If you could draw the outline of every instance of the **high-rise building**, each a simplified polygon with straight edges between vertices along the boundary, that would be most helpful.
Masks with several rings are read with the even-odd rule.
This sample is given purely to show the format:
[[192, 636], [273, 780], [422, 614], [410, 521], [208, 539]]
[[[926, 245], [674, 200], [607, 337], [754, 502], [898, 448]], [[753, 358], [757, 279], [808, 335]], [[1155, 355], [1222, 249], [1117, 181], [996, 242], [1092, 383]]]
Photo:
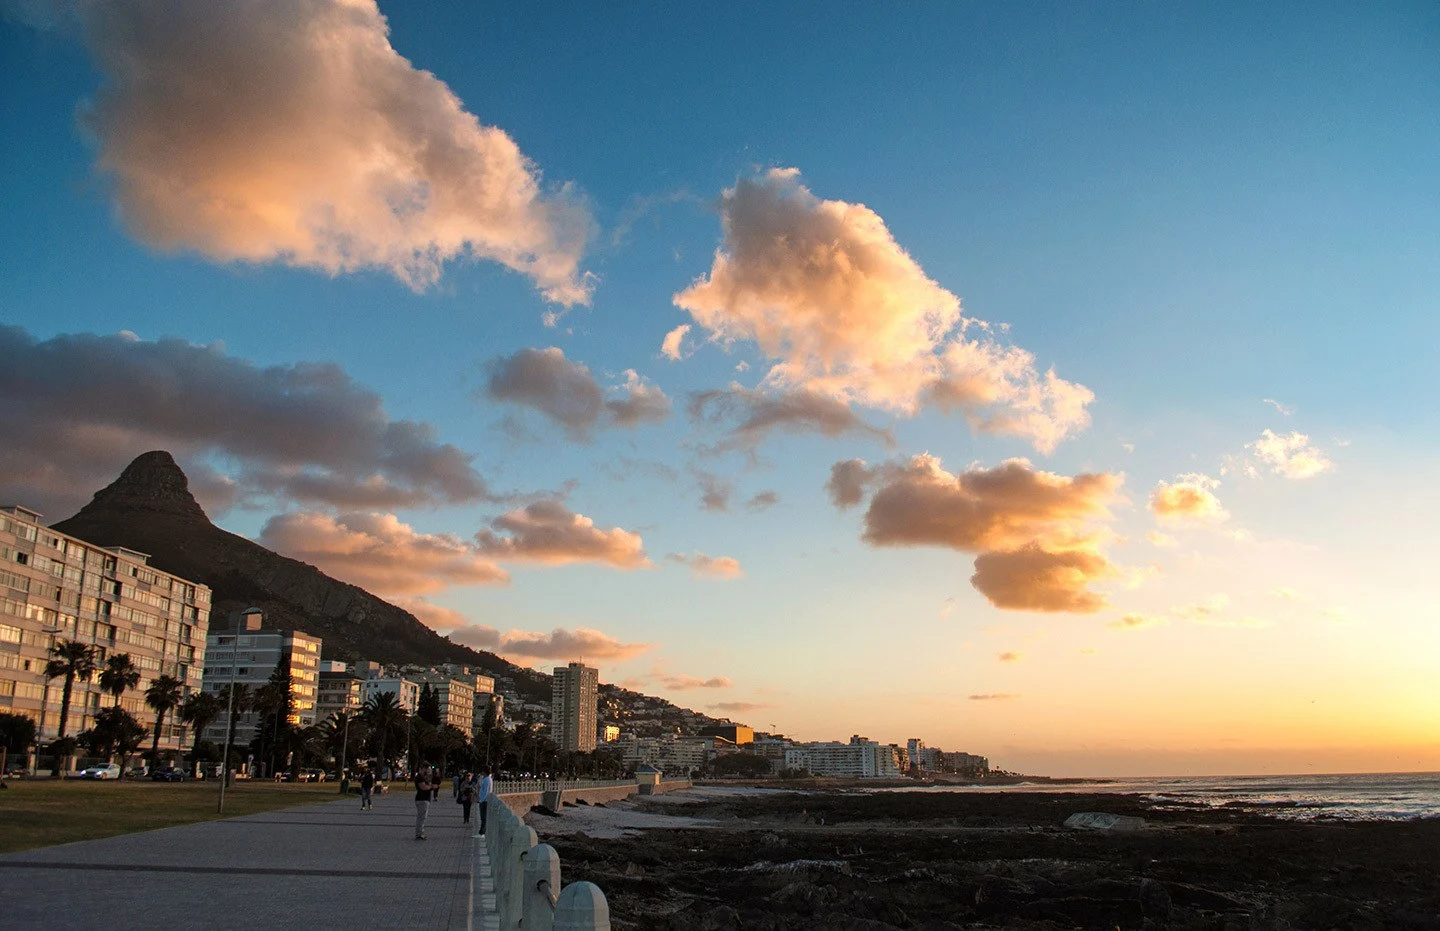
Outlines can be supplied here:
[[555, 667], [553, 671], [551, 714], [553, 738], [561, 751], [594, 751], [596, 745], [598, 716], [598, 669], [572, 662], [565, 667]]
[[[296, 631], [242, 629], [238, 631], [224, 630], [210, 633], [207, 638], [204, 675], [204, 690], [223, 695], [231, 682], [247, 685], [253, 693], [267, 684], [276, 669], [283, 666], [289, 673], [292, 710], [288, 722], [300, 728], [316, 724], [321, 639]], [[236, 715], [234, 746], [243, 747], [253, 740], [260, 727], [259, 714], [252, 711]], [[227, 716], [223, 712], [204, 733], [205, 739], [221, 744], [226, 739]]]
[[[57, 738], [63, 679], [46, 679], [44, 671], [51, 647], [59, 640], [75, 640], [94, 648], [97, 664], [116, 654], [128, 654], [142, 675], [139, 684], [122, 695], [120, 705], [152, 733], [155, 715], [144, 702], [145, 690], [161, 675], [173, 676], [183, 684], [185, 693], [200, 688], [202, 659], [198, 647], [206, 641], [211, 595], [209, 588], [149, 567], [148, 555], [120, 547], [99, 547], [43, 526], [39, 513], [17, 506], [0, 507], [0, 710], [34, 719], [42, 746]], [[66, 731], [71, 737], [92, 726], [95, 712], [115, 701], [101, 693], [96, 675], [85, 681], [75, 680]], [[183, 724], [172, 711], [161, 731], [161, 750], [177, 750], [189, 745]]]

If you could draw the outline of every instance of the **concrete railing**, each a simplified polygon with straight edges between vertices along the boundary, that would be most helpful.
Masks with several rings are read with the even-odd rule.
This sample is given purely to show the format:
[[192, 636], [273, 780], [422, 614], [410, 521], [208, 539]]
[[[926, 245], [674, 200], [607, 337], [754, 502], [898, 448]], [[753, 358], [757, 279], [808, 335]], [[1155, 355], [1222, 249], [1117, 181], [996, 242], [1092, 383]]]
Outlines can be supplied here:
[[494, 907], [500, 931], [605, 931], [610, 931], [608, 905], [602, 891], [592, 883], [581, 881], [562, 887], [559, 855], [551, 846], [538, 843], [537, 835], [508, 804], [494, 804], [487, 813], [486, 835], [475, 837], [476, 855], [473, 862], [479, 867], [481, 846], [488, 854], [494, 897]]

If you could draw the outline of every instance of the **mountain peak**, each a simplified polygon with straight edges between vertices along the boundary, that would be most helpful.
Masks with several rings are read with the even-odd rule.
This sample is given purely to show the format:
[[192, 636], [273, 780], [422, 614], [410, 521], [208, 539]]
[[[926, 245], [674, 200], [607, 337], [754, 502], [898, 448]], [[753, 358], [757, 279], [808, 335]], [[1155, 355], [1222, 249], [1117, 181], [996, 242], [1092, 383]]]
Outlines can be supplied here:
[[97, 513], [131, 512], [136, 511], [161, 514], [209, 523], [208, 517], [189, 490], [187, 477], [168, 451], [158, 450], [144, 453], [132, 461], [114, 482], [97, 492], [76, 517], [93, 516]]

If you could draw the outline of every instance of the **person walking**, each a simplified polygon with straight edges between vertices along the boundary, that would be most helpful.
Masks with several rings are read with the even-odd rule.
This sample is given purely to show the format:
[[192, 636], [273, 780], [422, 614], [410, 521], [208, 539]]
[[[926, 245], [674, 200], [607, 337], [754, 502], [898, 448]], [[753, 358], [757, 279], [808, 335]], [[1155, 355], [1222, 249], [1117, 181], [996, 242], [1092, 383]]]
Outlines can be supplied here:
[[376, 782], [376, 777], [374, 771], [367, 768], [360, 777], [361, 810], [369, 810], [373, 808], [373, 804], [372, 797]]
[[490, 768], [486, 766], [481, 769], [482, 776], [479, 781], [479, 786], [474, 796], [479, 806], [480, 824], [478, 834], [483, 836], [486, 832], [488, 804], [494, 793], [494, 786]]
[[420, 840], [426, 840], [425, 828], [429, 810], [435, 786], [431, 779], [430, 771], [422, 768], [418, 770], [415, 779], [416, 794], [415, 799], [416, 808], [415, 839]]
[[463, 777], [458, 779], [457, 784], [456, 799], [462, 807], [463, 823], [469, 825], [472, 807], [476, 793], [476, 787], [468, 772]]
[[461, 788], [465, 780], [468, 779], [469, 773], [463, 774], [457, 771], [452, 777], [452, 797], [458, 802]]

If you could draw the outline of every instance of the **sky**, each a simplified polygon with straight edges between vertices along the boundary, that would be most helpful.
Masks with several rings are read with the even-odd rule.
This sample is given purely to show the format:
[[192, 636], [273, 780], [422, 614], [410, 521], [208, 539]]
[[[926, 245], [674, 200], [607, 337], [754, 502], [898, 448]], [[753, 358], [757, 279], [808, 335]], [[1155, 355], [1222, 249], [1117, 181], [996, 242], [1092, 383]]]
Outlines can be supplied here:
[[1440, 575], [1435, 569], [1440, 467], [1440, 10], [1430, 3], [1213, 5], [1067, 4], [759, 5], [683, 8], [263, 0], [208, 5], [161, 0], [0, 1], [0, 498], [63, 520], [142, 451], [170, 449], [216, 523], [392, 600], [450, 638], [540, 668], [583, 659], [610, 681], [798, 739], [907, 739], [988, 756], [995, 767], [1059, 776], [1440, 770]]

